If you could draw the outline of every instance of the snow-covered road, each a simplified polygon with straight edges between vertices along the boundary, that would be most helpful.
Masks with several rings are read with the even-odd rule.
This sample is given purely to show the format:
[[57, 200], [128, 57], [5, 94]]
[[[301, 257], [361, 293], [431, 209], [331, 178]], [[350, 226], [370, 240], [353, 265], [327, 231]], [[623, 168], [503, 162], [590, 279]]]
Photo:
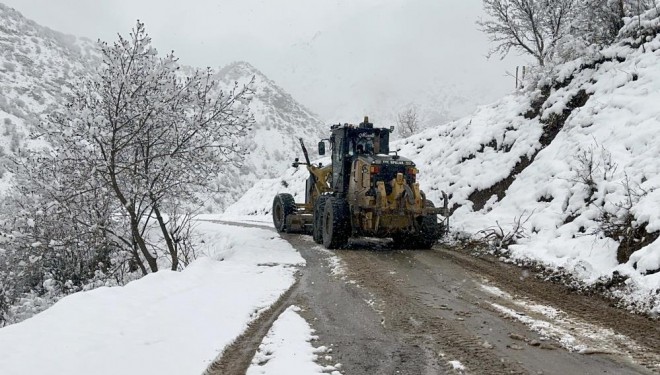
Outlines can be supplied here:
[[278, 234], [259, 223], [232, 224], [200, 220], [198, 230], [203, 240], [203, 256], [181, 272], [162, 271], [117, 288], [103, 288], [68, 296], [48, 310], [24, 322], [0, 329], [0, 375], [42, 374], [246, 374], [277, 375], [407, 373], [491, 373], [502, 371], [517, 373], [603, 373], [633, 374], [657, 369], [658, 349], [657, 323], [609, 306], [602, 301], [568, 293], [565, 288], [532, 278], [526, 270], [439, 246], [430, 251], [392, 250], [386, 241], [352, 241], [348, 249], [332, 252], [319, 247], [306, 235]]

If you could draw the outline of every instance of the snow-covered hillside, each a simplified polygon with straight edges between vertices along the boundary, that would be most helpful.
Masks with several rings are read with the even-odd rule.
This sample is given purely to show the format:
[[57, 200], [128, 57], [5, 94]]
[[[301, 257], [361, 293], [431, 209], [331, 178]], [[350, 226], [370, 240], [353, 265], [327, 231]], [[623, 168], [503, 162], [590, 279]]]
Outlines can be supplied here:
[[[611, 287], [623, 274], [625, 281], [610, 290], [635, 310], [660, 313], [660, 239], [660, 106], [660, 16], [653, 10], [643, 16], [641, 22], [630, 23], [622, 32], [620, 42], [593, 57], [580, 59], [557, 67], [538, 83], [530, 83], [527, 89], [477, 110], [472, 116], [440, 126], [394, 144], [394, 148], [417, 163], [422, 187], [432, 200], [439, 201], [443, 190], [448, 193], [453, 207], [452, 230], [481, 237], [476, 232], [499, 225], [508, 233], [516, 221], [524, 222], [524, 237], [504, 251], [510, 259], [542, 262], [547, 267], [569, 274], [587, 284], [599, 284]], [[281, 178], [261, 182], [245, 195], [242, 211], [236, 206], [229, 209], [232, 214], [268, 214], [273, 195], [281, 190], [301, 194], [305, 171], [288, 170]]]
[[64, 103], [74, 84], [91, 73], [90, 67], [96, 59], [95, 45], [89, 39], [82, 39], [60, 33], [39, 25], [23, 17], [19, 12], [0, 3], [0, 163], [0, 193], [7, 185], [8, 175], [5, 171], [5, 157], [16, 153], [23, 144], [31, 126], [44, 119], [45, 114], [51, 109]]
[[[15, 154], [22, 147], [34, 124], [44, 120], [48, 113], [66, 103], [68, 95], [76, 83], [92, 75], [99, 61], [99, 55], [96, 43], [89, 40], [59, 33], [25, 18], [16, 10], [0, 3], [0, 194], [9, 186], [9, 174], [5, 170], [6, 156]], [[207, 210], [220, 210], [242, 195], [258, 179], [279, 176], [299, 149], [298, 137], [313, 141], [320, 136], [323, 123], [276, 84], [247, 62], [237, 62], [218, 70], [216, 78], [224, 83], [223, 88], [230, 89], [234, 83], [247, 84], [254, 76], [251, 109], [256, 122], [243, 142], [243, 146], [247, 152], [241, 168], [229, 164], [225, 173], [219, 176], [215, 194], [211, 195], [207, 203]], [[194, 67], [183, 67], [183, 71], [191, 72]], [[117, 30], [124, 35], [129, 30]]]

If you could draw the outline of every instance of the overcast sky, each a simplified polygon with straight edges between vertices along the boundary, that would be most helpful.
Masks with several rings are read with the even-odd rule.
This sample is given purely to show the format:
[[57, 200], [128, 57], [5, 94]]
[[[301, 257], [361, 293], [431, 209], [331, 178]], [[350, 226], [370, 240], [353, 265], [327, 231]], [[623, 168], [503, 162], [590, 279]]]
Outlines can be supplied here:
[[512, 71], [523, 61], [516, 55], [501, 62], [498, 58], [485, 59], [490, 44], [474, 23], [482, 15], [481, 0], [191, 0], [182, 1], [162, 0], [0, 0], [41, 24], [56, 30], [93, 39], [114, 40], [117, 33], [127, 34], [138, 18], [144, 22], [155, 46], [162, 52], [173, 50], [185, 65], [218, 67], [237, 60], [248, 61], [289, 92], [299, 101], [329, 121], [341, 120], [340, 116], [359, 116], [375, 111], [394, 110], [415, 101], [425, 101], [431, 96], [459, 95], [487, 103], [510, 91], [514, 85], [512, 77], [505, 77], [505, 71]]

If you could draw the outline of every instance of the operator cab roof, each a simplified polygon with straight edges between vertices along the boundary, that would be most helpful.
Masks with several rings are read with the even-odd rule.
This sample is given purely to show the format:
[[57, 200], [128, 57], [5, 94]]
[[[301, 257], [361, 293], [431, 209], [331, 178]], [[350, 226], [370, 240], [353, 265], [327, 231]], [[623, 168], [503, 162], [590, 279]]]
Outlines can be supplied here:
[[384, 128], [374, 128], [372, 123], [368, 122], [368, 117], [365, 117], [364, 121], [357, 126], [348, 124], [338, 124], [331, 127], [333, 135], [332, 139], [333, 143], [338, 142], [342, 144], [341, 148], [343, 154], [349, 156], [367, 154], [365, 155], [385, 154], [389, 154], [389, 139], [390, 129]]

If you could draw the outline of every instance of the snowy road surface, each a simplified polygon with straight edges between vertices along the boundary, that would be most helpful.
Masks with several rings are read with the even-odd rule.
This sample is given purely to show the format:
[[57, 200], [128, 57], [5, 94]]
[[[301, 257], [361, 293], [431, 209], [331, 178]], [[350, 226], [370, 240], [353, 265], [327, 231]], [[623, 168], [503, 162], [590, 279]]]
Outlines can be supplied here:
[[[308, 236], [282, 234], [307, 260], [300, 279], [284, 299], [278, 301], [279, 312], [291, 305], [300, 306], [299, 314], [311, 325], [321, 344], [328, 346], [331, 354], [326, 363], [320, 354], [317, 361], [322, 367], [340, 362], [342, 374], [497, 374], [501, 373], [536, 374], [642, 374], [660, 371], [660, 328], [657, 322], [611, 307], [602, 299], [573, 294], [564, 287], [539, 280], [525, 270], [490, 259], [480, 259], [452, 250], [437, 247], [430, 251], [393, 251], [385, 241], [355, 241], [347, 250], [329, 251], [317, 245]], [[242, 374], [257, 361], [253, 354], [271, 343], [270, 322], [266, 326], [242, 337], [233, 345], [241, 350], [228, 350], [209, 374]], [[298, 374], [293, 367], [286, 374]]]

